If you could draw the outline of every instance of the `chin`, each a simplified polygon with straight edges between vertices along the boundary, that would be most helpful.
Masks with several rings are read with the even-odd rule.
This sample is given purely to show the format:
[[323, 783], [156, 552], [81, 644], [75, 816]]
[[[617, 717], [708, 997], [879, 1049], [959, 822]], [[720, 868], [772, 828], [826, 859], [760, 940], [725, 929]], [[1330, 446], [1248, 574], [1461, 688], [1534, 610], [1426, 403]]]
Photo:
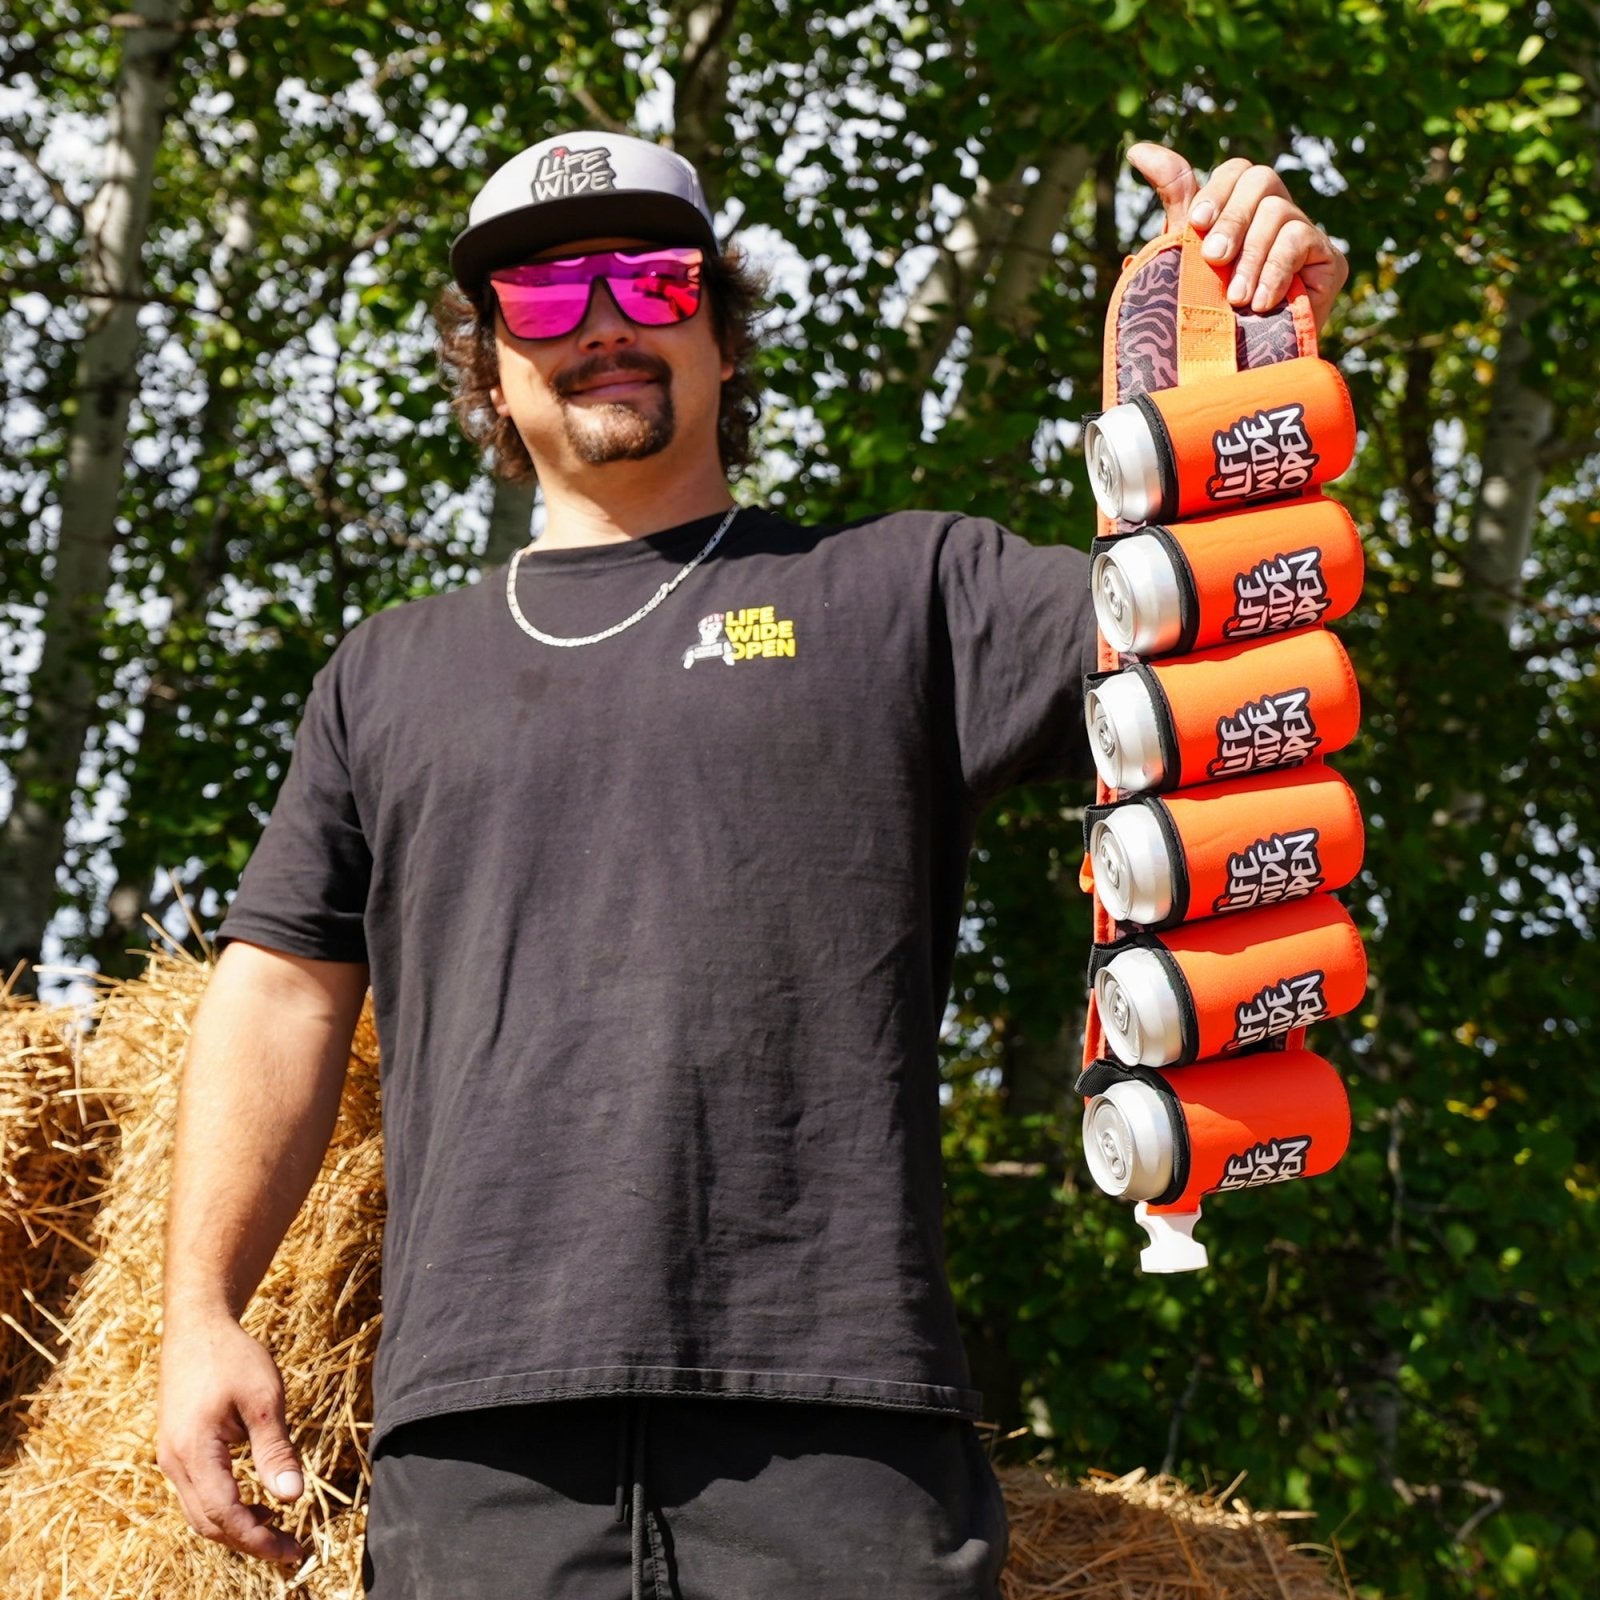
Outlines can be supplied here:
[[584, 464], [595, 466], [613, 462], [645, 459], [660, 453], [673, 442], [675, 426], [670, 401], [654, 416], [622, 404], [612, 404], [595, 408], [580, 419], [568, 412], [566, 432], [573, 451]]

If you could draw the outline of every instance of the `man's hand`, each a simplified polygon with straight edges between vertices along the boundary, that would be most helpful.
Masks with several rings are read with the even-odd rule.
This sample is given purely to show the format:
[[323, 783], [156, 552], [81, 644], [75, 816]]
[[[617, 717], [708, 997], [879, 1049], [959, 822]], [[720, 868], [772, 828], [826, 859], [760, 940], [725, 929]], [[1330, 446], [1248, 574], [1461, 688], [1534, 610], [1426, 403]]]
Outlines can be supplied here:
[[280, 1502], [293, 1502], [304, 1490], [303, 1470], [286, 1431], [282, 1379], [268, 1351], [226, 1315], [167, 1332], [163, 1341], [156, 1460], [176, 1490], [187, 1519], [195, 1531], [237, 1552], [273, 1562], [299, 1564], [308, 1553], [287, 1533], [273, 1525], [267, 1506], [243, 1504], [231, 1464], [230, 1446], [248, 1441], [258, 1474]]
[[1283, 300], [1296, 273], [1304, 284], [1316, 325], [1320, 329], [1350, 272], [1344, 255], [1292, 200], [1276, 170], [1235, 157], [1217, 168], [1203, 187], [1189, 162], [1177, 152], [1146, 141], [1131, 147], [1128, 160], [1155, 190], [1164, 204], [1167, 231], [1178, 231], [1188, 224], [1204, 237], [1203, 254], [1213, 262], [1235, 264], [1227, 295], [1231, 303], [1258, 313], [1269, 311]]
[[[277, 1562], [299, 1562], [305, 1554], [293, 1538], [273, 1525], [268, 1508], [242, 1504], [228, 1447], [248, 1442], [262, 1483], [280, 1501], [294, 1501], [303, 1491], [303, 1473], [285, 1428], [282, 1378], [267, 1349], [243, 1331], [239, 1319], [314, 1179], [335, 1125], [352, 1035], [368, 981], [363, 964], [311, 960], [236, 941], [224, 950], [194, 1020], [180, 1094], [165, 1267], [165, 1309], [156, 1460], [175, 1487], [188, 1520], [199, 1533], [239, 1552]], [[270, 1110], [263, 1103], [262, 1084], [273, 1086]]]

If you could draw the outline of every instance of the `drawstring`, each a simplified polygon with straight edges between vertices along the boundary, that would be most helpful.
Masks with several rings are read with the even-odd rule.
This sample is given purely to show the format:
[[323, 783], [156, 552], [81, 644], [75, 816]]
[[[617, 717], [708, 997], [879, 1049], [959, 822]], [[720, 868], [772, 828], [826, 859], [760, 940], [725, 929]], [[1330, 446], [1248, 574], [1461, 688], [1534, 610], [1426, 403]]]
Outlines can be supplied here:
[[631, 1412], [629, 1400], [624, 1399], [619, 1402], [619, 1419], [615, 1475], [615, 1521], [620, 1524], [625, 1523], [628, 1519], [629, 1485], [628, 1481], [629, 1461], [629, 1427]]
[[620, 1410], [616, 1474], [615, 1515], [617, 1523], [631, 1523], [631, 1600], [643, 1600], [643, 1576], [647, 1537], [647, 1517], [645, 1497], [647, 1402], [641, 1399], [636, 1401], [622, 1400]]

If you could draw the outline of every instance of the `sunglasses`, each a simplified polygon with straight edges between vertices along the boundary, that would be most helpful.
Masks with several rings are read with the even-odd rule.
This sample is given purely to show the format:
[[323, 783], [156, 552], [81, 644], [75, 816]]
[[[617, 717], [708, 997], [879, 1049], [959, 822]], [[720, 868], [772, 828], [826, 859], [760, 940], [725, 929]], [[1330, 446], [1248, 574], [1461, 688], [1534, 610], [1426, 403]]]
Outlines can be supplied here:
[[622, 315], [638, 326], [655, 327], [677, 324], [692, 318], [700, 305], [703, 252], [695, 247], [665, 247], [634, 252], [599, 251], [566, 258], [533, 262], [490, 272], [489, 279], [510, 332], [518, 338], [536, 340], [560, 337], [579, 328], [587, 313], [596, 280], [603, 280]]

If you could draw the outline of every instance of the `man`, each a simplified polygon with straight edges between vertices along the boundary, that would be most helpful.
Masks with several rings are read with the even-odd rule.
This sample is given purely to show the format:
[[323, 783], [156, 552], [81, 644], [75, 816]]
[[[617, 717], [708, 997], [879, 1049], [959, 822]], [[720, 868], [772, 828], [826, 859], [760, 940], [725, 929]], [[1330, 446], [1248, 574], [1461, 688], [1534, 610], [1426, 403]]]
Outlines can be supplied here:
[[[936, 1056], [973, 829], [981, 805], [1015, 781], [1089, 772], [1079, 701], [1094, 639], [1082, 554], [1034, 548], [973, 517], [904, 512], [819, 530], [732, 503], [727, 478], [749, 452], [752, 280], [718, 245], [693, 169], [663, 149], [610, 134], [575, 134], [530, 148], [489, 179], [451, 256], [460, 291], [440, 312], [458, 415], [500, 473], [539, 479], [545, 534], [489, 582], [370, 618], [318, 677], [280, 801], [223, 929], [224, 950], [194, 1029], [180, 1112], [168, 1255], [159, 1456], [195, 1528], [234, 1549], [281, 1562], [300, 1554], [264, 1508], [241, 1505], [227, 1448], [248, 1438], [262, 1479], [285, 1501], [303, 1492], [274, 1363], [237, 1320], [309, 1186], [332, 1127], [350, 1034], [370, 975], [381, 1036], [389, 1213], [365, 1582], [376, 1600], [510, 1596], [992, 1596], [1005, 1549], [1003, 1508], [970, 1423], [976, 1414], [942, 1265]], [[1300, 271], [1321, 320], [1346, 268], [1267, 169], [1230, 161], [1202, 189], [1180, 157], [1143, 145], [1133, 155], [1178, 222], [1209, 228], [1209, 254], [1237, 261], [1234, 296], [1265, 309]]]

